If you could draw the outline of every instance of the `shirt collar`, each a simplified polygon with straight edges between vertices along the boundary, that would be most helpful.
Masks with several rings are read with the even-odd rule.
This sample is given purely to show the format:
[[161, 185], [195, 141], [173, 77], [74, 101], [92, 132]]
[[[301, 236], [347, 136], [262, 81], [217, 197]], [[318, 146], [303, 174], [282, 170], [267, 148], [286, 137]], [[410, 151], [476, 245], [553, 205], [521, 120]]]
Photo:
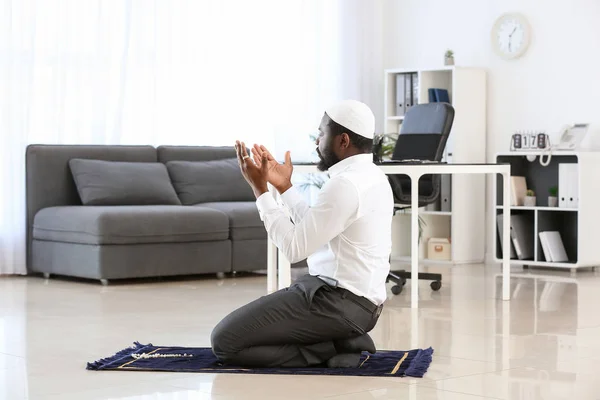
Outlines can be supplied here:
[[330, 176], [334, 176], [342, 172], [351, 165], [359, 163], [373, 163], [373, 155], [370, 153], [366, 153], [364, 154], [360, 154], [352, 156], [340, 161], [334, 165], [330, 167], [328, 171]]

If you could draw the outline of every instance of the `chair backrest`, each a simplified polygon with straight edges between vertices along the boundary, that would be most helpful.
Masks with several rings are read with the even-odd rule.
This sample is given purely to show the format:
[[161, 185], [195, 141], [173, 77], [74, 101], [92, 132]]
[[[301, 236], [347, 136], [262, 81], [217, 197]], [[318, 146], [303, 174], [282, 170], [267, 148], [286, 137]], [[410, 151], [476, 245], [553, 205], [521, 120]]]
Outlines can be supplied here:
[[435, 103], [419, 104], [409, 108], [401, 125], [401, 129], [392, 156], [392, 160], [418, 159], [422, 160], [439, 161], [442, 159], [447, 140], [454, 120], [454, 109], [449, 103], [439, 103]]
[[[391, 160], [407, 160], [414, 159], [434, 161], [441, 161], [454, 119], [454, 109], [449, 103], [430, 103], [413, 106], [408, 110], [401, 125], [401, 130]], [[419, 193], [419, 207], [435, 202], [440, 196], [440, 177], [437, 173], [433, 175], [425, 175], [421, 177], [417, 186]], [[401, 174], [397, 175], [387, 175], [392, 188], [395, 204], [410, 204], [411, 199], [412, 183], [408, 176]]]

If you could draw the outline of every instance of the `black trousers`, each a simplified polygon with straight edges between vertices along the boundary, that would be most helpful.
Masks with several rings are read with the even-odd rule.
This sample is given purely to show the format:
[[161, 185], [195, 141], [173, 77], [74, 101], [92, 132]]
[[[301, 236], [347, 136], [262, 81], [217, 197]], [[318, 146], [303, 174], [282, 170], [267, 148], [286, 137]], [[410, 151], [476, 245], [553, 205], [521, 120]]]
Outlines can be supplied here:
[[373, 329], [380, 315], [381, 307], [377, 307], [366, 299], [341, 288], [334, 288], [315, 276], [306, 275], [295, 281], [291, 286], [260, 298], [234, 311], [223, 319], [214, 329], [211, 335], [211, 343], [214, 354], [224, 364], [252, 367], [304, 367], [321, 364], [337, 354], [333, 340], [345, 339], [363, 335]]

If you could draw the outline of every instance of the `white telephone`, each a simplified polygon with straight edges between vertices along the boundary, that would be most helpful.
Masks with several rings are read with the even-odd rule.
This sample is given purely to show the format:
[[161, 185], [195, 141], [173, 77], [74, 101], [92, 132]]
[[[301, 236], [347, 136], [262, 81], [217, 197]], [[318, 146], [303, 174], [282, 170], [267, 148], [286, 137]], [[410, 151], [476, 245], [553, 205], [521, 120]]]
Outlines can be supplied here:
[[[580, 144], [586, 135], [589, 127], [589, 123], [579, 123], [565, 126], [560, 130], [560, 139], [558, 143], [552, 147], [550, 144], [540, 157], [540, 163], [543, 167], [549, 165], [553, 149], [554, 150], [574, 150], [578, 149]], [[547, 156], [545, 161], [543, 155]]]
[[589, 128], [589, 124], [585, 123], [580, 123], [578, 124], [568, 125], [564, 127], [560, 130], [560, 140], [555, 147], [552, 147], [553, 150], [574, 150], [578, 148], [581, 142], [585, 137]]

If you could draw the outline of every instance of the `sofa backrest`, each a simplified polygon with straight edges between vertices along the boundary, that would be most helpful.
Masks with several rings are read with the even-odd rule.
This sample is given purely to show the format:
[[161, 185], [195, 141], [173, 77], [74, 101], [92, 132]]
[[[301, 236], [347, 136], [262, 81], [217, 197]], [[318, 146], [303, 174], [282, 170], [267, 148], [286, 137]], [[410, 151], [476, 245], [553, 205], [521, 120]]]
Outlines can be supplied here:
[[27, 265], [30, 265], [30, 255], [32, 227], [35, 214], [40, 210], [47, 207], [66, 205], [80, 205], [81, 201], [69, 167], [69, 160], [73, 158], [81, 158], [111, 161], [148, 162], [157, 162], [157, 150], [152, 146], [93, 145], [45, 145], [35, 144], [27, 146], [26, 153], [26, 213], [27, 235]]
[[233, 144], [232, 146], [213, 147], [211, 146], [161, 146], [157, 147], [157, 157], [159, 162], [166, 163], [169, 161], [203, 161], [218, 160], [232, 158], [237, 158]]

